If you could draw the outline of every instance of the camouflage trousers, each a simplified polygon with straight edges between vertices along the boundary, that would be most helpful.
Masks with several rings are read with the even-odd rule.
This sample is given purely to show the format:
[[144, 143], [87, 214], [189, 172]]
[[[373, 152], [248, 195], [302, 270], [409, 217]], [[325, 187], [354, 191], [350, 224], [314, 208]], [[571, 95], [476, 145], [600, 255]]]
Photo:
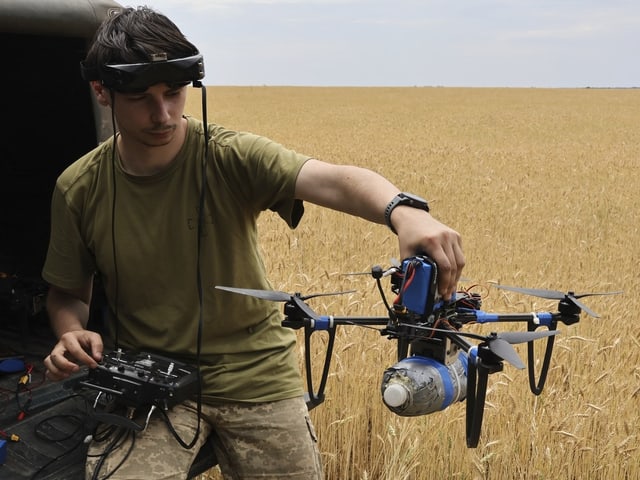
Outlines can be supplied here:
[[[119, 438], [115, 432], [101, 438], [100, 431], [118, 430], [105, 426], [99, 427], [89, 448], [86, 465], [86, 479], [141, 480], [184, 480], [196, 455], [208, 436], [214, 432], [214, 448], [224, 479], [245, 480], [261, 479], [318, 480], [323, 479], [322, 466], [316, 436], [303, 397], [280, 401], [255, 404], [236, 403], [216, 405], [203, 404], [199, 438], [192, 449], [184, 449], [171, 432], [162, 416], [154, 413], [144, 431], [135, 433], [128, 431]], [[175, 433], [186, 443], [191, 443], [197, 427], [196, 405], [191, 401], [172, 407], [167, 414]]]

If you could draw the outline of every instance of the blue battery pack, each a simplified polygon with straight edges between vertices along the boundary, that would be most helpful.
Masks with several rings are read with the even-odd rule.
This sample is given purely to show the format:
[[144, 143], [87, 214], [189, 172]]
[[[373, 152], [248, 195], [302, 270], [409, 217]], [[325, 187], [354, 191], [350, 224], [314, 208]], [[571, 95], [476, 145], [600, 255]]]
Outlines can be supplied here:
[[26, 367], [24, 361], [21, 357], [13, 357], [9, 358], [3, 358], [5, 359], [0, 358], [0, 373], [16, 373], [25, 371]]

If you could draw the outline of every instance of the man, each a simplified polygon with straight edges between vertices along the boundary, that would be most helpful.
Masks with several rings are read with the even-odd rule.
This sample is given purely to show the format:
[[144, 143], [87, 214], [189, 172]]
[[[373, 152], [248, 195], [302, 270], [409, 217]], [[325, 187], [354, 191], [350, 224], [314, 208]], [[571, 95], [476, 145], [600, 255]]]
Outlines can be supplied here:
[[[42, 277], [51, 284], [46, 306], [58, 341], [45, 361], [49, 379], [60, 380], [79, 370], [79, 363], [95, 369], [107, 345], [154, 352], [201, 367], [201, 406], [189, 400], [170, 409], [167, 419], [156, 415], [127, 448], [94, 434], [86, 474], [114, 478], [184, 478], [202, 442], [213, 430], [215, 450], [223, 473], [227, 478], [322, 479], [322, 469], [315, 436], [304, 401], [293, 331], [282, 327], [278, 304], [214, 289], [214, 285], [270, 289], [257, 244], [256, 219], [264, 209], [274, 210], [293, 228], [299, 223], [303, 200], [390, 226], [397, 234], [402, 258], [424, 252], [438, 264], [439, 291], [446, 300], [452, 295], [465, 263], [459, 234], [432, 218], [424, 201], [401, 193], [392, 183], [370, 170], [351, 166], [333, 165], [295, 153], [263, 137], [230, 131], [183, 116], [188, 82], [202, 79], [202, 61], [197, 50], [170, 20], [148, 8], [126, 9], [104, 21], [82, 66], [100, 105], [110, 106], [118, 134], [71, 165], [58, 179], [52, 201], [52, 234]], [[94, 275], [100, 275], [108, 301], [110, 335], [104, 337], [86, 329]], [[180, 448], [167, 427], [169, 423], [183, 439], [195, 438], [194, 449]]]

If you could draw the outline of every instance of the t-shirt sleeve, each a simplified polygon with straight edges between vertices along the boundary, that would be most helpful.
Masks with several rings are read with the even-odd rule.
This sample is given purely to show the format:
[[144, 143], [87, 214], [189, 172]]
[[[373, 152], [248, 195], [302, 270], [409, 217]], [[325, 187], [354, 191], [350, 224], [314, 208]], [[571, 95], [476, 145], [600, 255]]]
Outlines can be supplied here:
[[79, 216], [67, 203], [65, 197], [60, 189], [60, 185], [57, 185], [52, 196], [51, 213], [51, 230], [49, 246], [42, 274], [44, 280], [53, 285], [63, 288], [70, 289], [77, 288], [85, 284], [86, 280], [92, 276], [95, 271], [95, 263], [81, 238]]
[[303, 202], [295, 197], [295, 185], [298, 174], [304, 164], [310, 157], [296, 152], [281, 145], [265, 137], [247, 133], [235, 133], [232, 137], [224, 139], [222, 143], [223, 163], [228, 180], [234, 182], [237, 193], [242, 196], [245, 201], [258, 211], [269, 210], [277, 212], [287, 223], [290, 227], [295, 228], [299, 222], [304, 212]]

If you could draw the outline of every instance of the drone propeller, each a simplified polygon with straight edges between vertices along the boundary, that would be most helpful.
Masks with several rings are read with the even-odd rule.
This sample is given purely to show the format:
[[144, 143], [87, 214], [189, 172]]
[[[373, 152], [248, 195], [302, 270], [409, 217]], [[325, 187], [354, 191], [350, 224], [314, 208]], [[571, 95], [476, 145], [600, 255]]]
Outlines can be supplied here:
[[571, 302], [587, 314], [595, 318], [601, 317], [577, 299], [590, 296], [614, 295], [624, 293], [621, 291], [609, 292], [576, 294], [570, 291], [566, 293], [559, 291], [539, 289], [522, 288], [518, 287], [500, 285], [496, 285], [496, 288], [525, 294], [553, 300], [567, 300]]
[[526, 332], [503, 332], [495, 335], [495, 338], [491, 338], [493, 334], [489, 336], [488, 345], [490, 350], [516, 367], [524, 370], [525, 366], [517, 354], [515, 350], [511, 345], [529, 342], [541, 338], [553, 336], [561, 333], [556, 330], [544, 330], [546, 331]]
[[291, 300], [292, 295], [284, 292], [278, 291], [266, 290], [252, 289], [240, 288], [221, 286], [215, 286], [216, 289], [237, 293], [249, 296], [266, 300], [283, 302]]
[[271, 301], [282, 302], [292, 302], [309, 318], [317, 320], [319, 317], [304, 301], [315, 297], [339, 295], [356, 292], [355, 290], [327, 293], [320, 293], [303, 296], [299, 294], [290, 294], [280, 291], [241, 288], [222, 286], [215, 286], [216, 289], [222, 290]]
[[294, 297], [299, 298], [304, 301], [316, 297], [341, 295], [355, 292], [355, 290], [351, 290], [338, 292], [324, 293], [319, 293], [303, 296], [296, 294], [291, 294], [280, 291], [241, 288], [222, 286], [215, 286], [216, 289], [232, 292], [267, 300], [274, 301], [285, 302], [290, 300]]
[[491, 352], [508, 362], [518, 369], [524, 369], [525, 366], [512, 345], [517, 344], [524, 343], [542, 338], [556, 335], [561, 332], [557, 330], [544, 330], [529, 332], [506, 332], [496, 333], [494, 332], [487, 336], [468, 332], [461, 332], [454, 330], [442, 329], [406, 324], [401, 324], [401, 326], [412, 327], [421, 330], [425, 330], [438, 332], [477, 339], [482, 341], [482, 344], [486, 345]]
[[479, 336], [484, 340], [490, 351], [519, 369], [524, 369], [525, 366], [512, 345], [523, 343], [546, 337], [554, 336], [560, 333], [558, 330], [542, 330], [544, 331], [526, 332], [511, 332], [493, 333], [485, 337]]

